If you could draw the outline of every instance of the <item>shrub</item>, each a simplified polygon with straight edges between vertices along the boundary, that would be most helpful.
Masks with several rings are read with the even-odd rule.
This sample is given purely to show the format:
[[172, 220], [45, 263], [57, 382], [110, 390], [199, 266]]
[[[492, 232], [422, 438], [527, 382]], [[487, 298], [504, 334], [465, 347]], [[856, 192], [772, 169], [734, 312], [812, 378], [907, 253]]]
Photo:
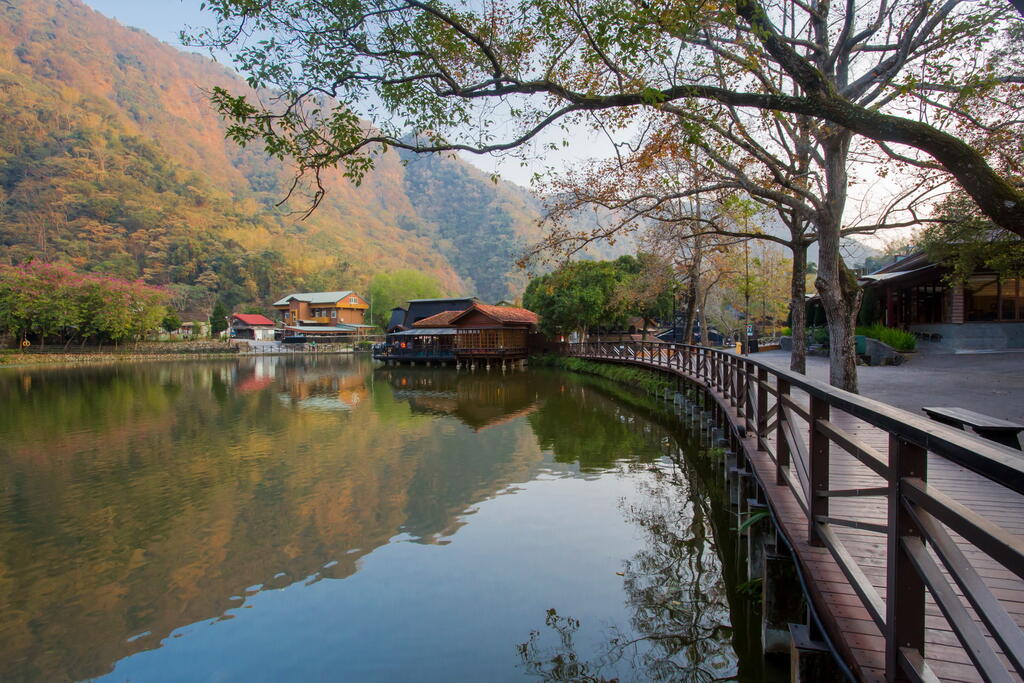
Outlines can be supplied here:
[[829, 335], [826, 327], [814, 327], [808, 329], [808, 333], [812, 336], [814, 343], [826, 346], [829, 346]]
[[787, 326], [785, 326], [780, 329], [779, 335], [780, 333], [780, 336], [792, 336], [792, 331], [791, 327]]
[[916, 347], [916, 339], [913, 334], [899, 329], [887, 327], [879, 324], [869, 326], [856, 328], [856, 334], [881, 341], [898, 351], [913, 351]]

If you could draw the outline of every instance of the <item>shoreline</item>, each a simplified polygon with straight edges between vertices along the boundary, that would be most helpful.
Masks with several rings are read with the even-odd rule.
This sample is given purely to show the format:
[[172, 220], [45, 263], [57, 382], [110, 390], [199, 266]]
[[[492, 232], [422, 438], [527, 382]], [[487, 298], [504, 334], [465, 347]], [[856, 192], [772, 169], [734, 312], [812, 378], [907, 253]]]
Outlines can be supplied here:
[[262, 353], [240, 352], [234, 349], [226, 349], [222, 351], [183, 352], [135, 352], [47, 353], [43, 354], [35, 353], [22, 354], [18, 352], [0, 354], [0, 370], [19, 368], [74, 367], [93, 365], [129, 364], [150, 361], [232, 359], [260, 357], [342, 355], [348, 355], [356, 353], [352, 350], [324, 351], [320, 350], [284, 351]]

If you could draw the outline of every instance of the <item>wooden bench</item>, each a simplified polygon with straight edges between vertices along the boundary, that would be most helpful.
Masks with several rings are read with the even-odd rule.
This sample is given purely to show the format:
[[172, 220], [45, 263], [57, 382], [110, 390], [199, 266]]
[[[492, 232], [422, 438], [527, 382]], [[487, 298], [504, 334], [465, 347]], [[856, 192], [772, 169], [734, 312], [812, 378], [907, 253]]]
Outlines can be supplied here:
[[964, 430], [966, 426], [970, 427], [978, 434], [983, 437], [1018, 450], [1022, 450], [1019, 440], [1018, 434], [1024, 430], [1024, 425], [1018, 424], [965, 409], [956, 407], [925, 407], [921, 409], [933, 420]]

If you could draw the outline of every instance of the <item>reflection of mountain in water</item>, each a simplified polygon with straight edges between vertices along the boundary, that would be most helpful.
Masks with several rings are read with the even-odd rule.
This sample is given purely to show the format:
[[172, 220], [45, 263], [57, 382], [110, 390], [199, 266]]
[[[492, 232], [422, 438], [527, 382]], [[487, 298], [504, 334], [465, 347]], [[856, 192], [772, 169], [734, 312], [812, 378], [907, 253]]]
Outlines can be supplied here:
[[[367, 366], [348, 359], [260, 359], [254, 361], [169, 363], [0, 375], [0, 403], [17, 408], [0, 414], [0, 609], [5, 615], [0, 625], [0, 679], [77, 679], [102, 675], [121, 657], [156, 645], [176, 628], [218, 616], [239, 605], [246, 591], [278, 587], [307, 578], [340, 578], [356, 572], [358, 560], [403, 530], [422, 540], [435, 540], [459, 527], [457, 516], [479, 501], [533, 474], [542, 459], [527, 425], [513, 422], [481, 441], [403, 412], [386, 397], [368, 401]], [[382, 401], [393, 405], [382, 414], [374, 409]]]
[[78, 679], [102, 675], [127, 654], [155, 647], [177, 628], [213, 618], [231, 618], [227, 611], [242, 606], [246, 594], [311, 579], [347, 577], [358, 570], [358, 560], [402, 532], [418, 542], [440, 542], [463, 525], [472, 506], [556, 466], [538, 445], [538, 440], [562, 463], [579, 462], [581, 470], [613, 466], [618, 458], [654, 458], [663, 433], [617, 403], [596, 384], [554, 373], [464, 374], [435, 370], [371, 371], [368, 363], [352, 358], [267, 357], [234, 361], [155, 363], [126, 367], [17, 371], [0, 374], [0, 403], [15, 409], [0, 411], [0, 608], [0, 679]]

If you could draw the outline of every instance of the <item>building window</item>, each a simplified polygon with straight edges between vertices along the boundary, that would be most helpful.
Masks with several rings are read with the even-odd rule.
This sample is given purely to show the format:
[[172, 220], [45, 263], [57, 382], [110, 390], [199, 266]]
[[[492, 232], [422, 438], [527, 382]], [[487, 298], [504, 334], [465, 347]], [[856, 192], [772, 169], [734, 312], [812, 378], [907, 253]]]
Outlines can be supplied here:
[[965, 320], [970, 321], [1015, 321], [1024, 320], [1024, 282], [1019, 278], [1000, 278], [993, 274], [971, 276], [965, 286], [964, 295]]
[[331, 313], [331, 317], [335, 319], [337, 318], [337, 309], [332, 309]]
[[354, 296], [350, 297], [349, 298], [349, 303], [353, 305], [358, 305], [359, 301], [358, 297]]

